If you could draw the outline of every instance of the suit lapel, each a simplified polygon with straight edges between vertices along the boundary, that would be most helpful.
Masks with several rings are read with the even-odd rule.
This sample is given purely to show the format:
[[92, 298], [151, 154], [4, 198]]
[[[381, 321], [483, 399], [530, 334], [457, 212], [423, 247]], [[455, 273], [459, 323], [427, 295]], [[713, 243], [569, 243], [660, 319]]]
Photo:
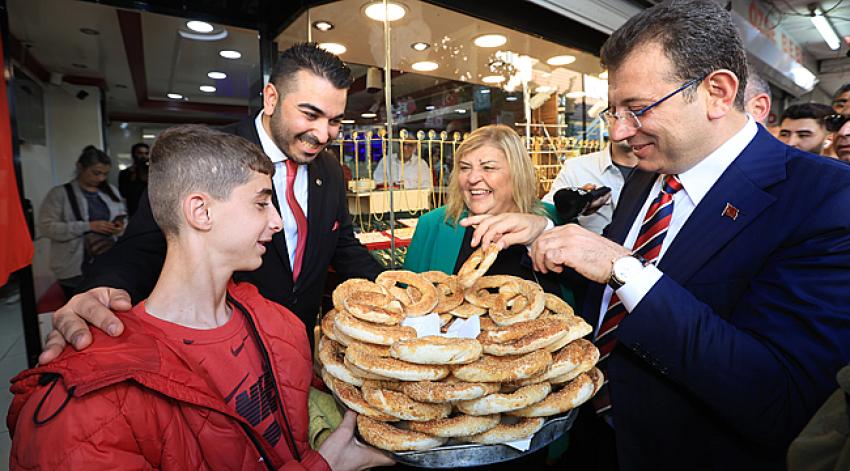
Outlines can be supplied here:
[[[292, 269], [290, 265], [288, 253], [285, 236], [285, 233], [283, 230], [273, 235], [272, 244], [282, 264], [285, 268], [288, 279], [292, 279]], [[280, 214], [280, 203], [278, 199], [276, 190], [273, 184], [272, 201], [275, 207]]]
[[[308, 254], [315, 253], [319, 250], [317, 246], [321, 239], [318, 235], [330, 230], [330, 227], [323, 227], [328, 221], [323, 221], [321, 217], [323, 213], [322, 209], [325, 204], [325, 192], [322, 186], [326, 184], [327, 178], [324, 171], [323, 160], [324, 155], [319, 155], [312, 163], [307, 166], [308, 174], [308, 204], [307, 215], [308, 231], [305, 249], [304, 259], [299, 280], [306, 279], [305, 274], [312, 271], [316, 267], [312, 267], [309, 263], [310, 258]], [[327, 266], [319, 268], [327, 271]]]
[[[750, 144], [726, 170], [695, 209], [670, 246], [659, 264], [659, 269], [683, 285], [710, 259], [775, 201], [775, 197], [764, 191], [765, 187], [785, 178], [785, 147], [760, 128], [759, 132]], [[727, 212], [727, 204], [733, 208]]]

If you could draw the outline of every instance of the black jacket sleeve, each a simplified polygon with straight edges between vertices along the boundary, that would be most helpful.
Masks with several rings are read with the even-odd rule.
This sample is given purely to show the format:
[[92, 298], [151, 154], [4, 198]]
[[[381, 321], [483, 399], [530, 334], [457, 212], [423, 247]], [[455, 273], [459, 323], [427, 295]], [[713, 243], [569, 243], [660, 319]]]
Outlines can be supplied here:
[[146, 189], [140, 198], [138, 209], [132, 217], [124, 234], [112, 249], [100, 256], [86, 269], [84, 281], [80, 287], [80, 291], [103, 286], [126, 290], [130, 295], [134, 304], [148, 297], [158, 279], [164, 263], [166, 251], [166, 242], [163, 234], [153, 217]]

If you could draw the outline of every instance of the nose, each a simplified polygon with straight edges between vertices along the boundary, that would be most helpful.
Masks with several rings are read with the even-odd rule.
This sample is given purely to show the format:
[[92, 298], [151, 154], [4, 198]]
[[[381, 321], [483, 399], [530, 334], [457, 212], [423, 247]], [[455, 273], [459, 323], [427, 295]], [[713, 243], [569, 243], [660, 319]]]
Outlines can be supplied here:
[[328, 141], [331, 134], [331, 125], [329, 121], [325, 120], [319, 125], [315, 129], [313, 134], [316, 139], [318, 139], [320, 144], [326, 144]]
[[797, 135], [793, 133], [786, 139], [788, 139], [787, 144], [788, 145], [792, 147], [797, 147], [798, 142], [799, 144], [799, 139]]
[[280, 214], [276, 208], [272, 205], [270, 205], [271, 210], [269, 211], [268, 226], [272, 233], [276, 233], [282, 231], [282, 220]]
[[615, 119], [613, 125], [609, 125], [609, 139], [613, 141], [622, 141], [634, 136], [637, 132], [637, 128], [626, 123], [626, 119]]

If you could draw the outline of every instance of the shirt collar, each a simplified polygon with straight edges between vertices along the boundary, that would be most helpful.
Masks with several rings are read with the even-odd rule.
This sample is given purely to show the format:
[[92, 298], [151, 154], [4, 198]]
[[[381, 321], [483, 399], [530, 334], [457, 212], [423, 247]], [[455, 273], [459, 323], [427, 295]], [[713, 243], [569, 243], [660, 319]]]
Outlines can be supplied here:
[[274, 142], [264, 129], [262, 122], [263, 111], [260, 111], [255, 120], [255, 126], [260, 139], [260, 143], [265, 153], [270, 159], [274, 163], [282, 162], [288, 159], [287, 157], [283, 152]]
[[758, 128], [753, 119], [748, 115], [746, 124], [734, 135], [718, 148], [693, 167], [678, 176], [687, 194], [696, 207], [729, 166], [743, 151], [757, 134]]
[[599, 167], [599, 173], [601, 174], [605, 172], [606, 170], [611, 169], [614, 165], [611, 155], [611, 148], [614, 142], [609, 142], [605, 149], [601, 150], [602, 154], [600, 159], [598, 159]]

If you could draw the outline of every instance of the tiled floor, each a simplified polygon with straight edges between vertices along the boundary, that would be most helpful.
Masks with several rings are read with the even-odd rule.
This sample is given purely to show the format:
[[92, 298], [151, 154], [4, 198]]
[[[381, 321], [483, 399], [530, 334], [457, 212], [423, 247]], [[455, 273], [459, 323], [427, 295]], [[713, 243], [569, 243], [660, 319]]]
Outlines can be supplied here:
[[2, 432], [0, 432], [0, 470], [7, 471], [10, 446], [9, 434], [6, 426], [5, 417], [13, 395], [9, 391], [9, 380], [20, 371], [26, 368], [26, 358], [20, 307], [19, 301], [12, 304], [6, 304], [4, 299], [0, 299], [0, 415], [2, 415]]

